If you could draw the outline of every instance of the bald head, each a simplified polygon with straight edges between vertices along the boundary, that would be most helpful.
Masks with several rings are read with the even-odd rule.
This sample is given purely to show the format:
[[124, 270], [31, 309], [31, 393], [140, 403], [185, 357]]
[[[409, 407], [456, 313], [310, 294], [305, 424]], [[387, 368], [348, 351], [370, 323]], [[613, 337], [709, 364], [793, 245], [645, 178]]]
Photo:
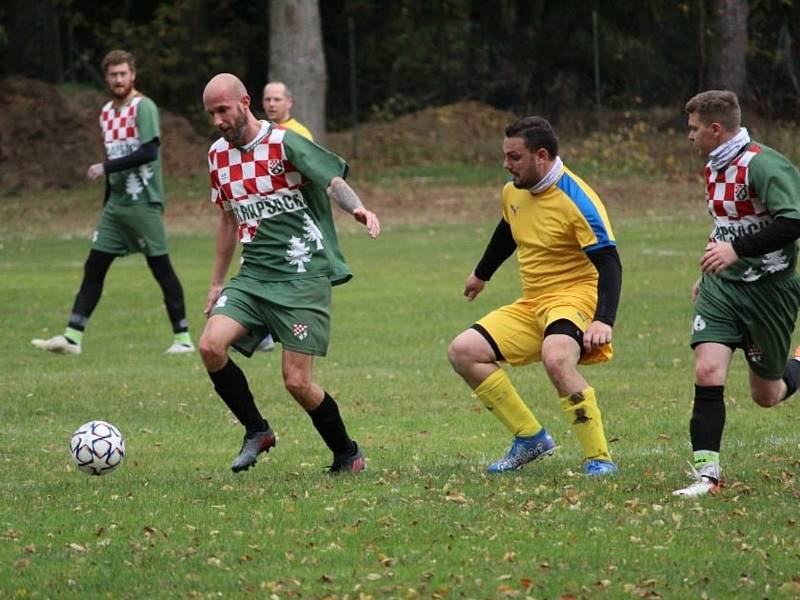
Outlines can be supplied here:
[[246, 88], [240, 79], [234, 75], [229, 73], [221, 73], [214, 76], [207, 84], [203, 93], [203, 101], [205, 105], [208, 98], [231, 100], [238, 102], [244, 97], [248, 95]]
[[215, 127], [219, 130], [226, 141], [239, 146], [243, 146], [255, 137], [260, 129], [260, 122], [255, 119], [250, 110], [250, 98], [244, 85], [239, 78], [229, 73], [222, 73], [213, 77], [206, 86], [203, 93], [203, 102], [205, 110], [211, 118]]

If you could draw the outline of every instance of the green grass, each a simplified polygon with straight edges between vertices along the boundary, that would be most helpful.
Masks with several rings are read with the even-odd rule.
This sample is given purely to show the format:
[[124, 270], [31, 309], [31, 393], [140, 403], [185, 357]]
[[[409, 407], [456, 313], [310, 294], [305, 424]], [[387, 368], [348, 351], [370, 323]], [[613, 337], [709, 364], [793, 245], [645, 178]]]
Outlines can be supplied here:
[[[461, 299], [462, 285], [495, 224], [389, 228], [378, 242], [347, 234], [342, 241], [357, 278], [336, 290], [331, 351], [316, 363], [315, 378], [337, 398], [351, 433], [369, 455], [369, 470], [357, 477], [328, 478], [322, 470], [331, 460], [307, 418], [281, 387], [278, 353], [235, 359], [245, 370], [258, 401], [279, 436], [278, 447], [247, 472], [234, 477], [228, 467], [239, 446], [241, 430], [217, 398], [197, 356], [163, 356], [171, 337], [159, 293], [141, 257], [122, 259], [109, 273], [104, 296], [90, 324], [81, 357], [46, 356], [29, 345], [30, 338], [60, 333], [80, 278], [86, 242], [5, 235], [1, 247], [3, 337], [0, 403], [0, 597], [435, 597], [626, 597], [665, 598], [796, 597], [800, 590], [800, 541], [797, 508], [800, 497], [800, 425], [794, 400], [767, 412], [749, 401], [745, 364], [737, 355], [728, 386], [728, 425], [723, 447], [728, 485], [718, 497], [687, 501], [671, 497], [670, 491], [686, 482], [682, 468], [690, 454], [687, 432], [692, 390], [692, 355], [687, 345], [691, 313], [689, 293], [709, 223], [698, 214], [698, 219], [658, 217], [615, 222], [626, 272], [623, 299], [615, 334], [616, 360], [584, 371], [597, 390], [620, 476], [594, 481], [579, 475], [580, 453], [540, 364], [512, 371], [512, 380], [561, 445], [555, 457], [506, 477], [486, 477], [484, 465], [504, 452], [510, 439], [447, 365], [446, 348], [452, 337], [490, 309], [514, 299], [519, 291], [513, 263], [505, 266], [473, 304]], [[119, 471], [96, 479], [72, 468], [66, 447], [73, 429], [95, 417], [117, 424], [126, 435], [127, 455]], [[211, 234], [172, 236], [172, 256], [186, 292], [192, 330], [197, 338], [213, 255]]]

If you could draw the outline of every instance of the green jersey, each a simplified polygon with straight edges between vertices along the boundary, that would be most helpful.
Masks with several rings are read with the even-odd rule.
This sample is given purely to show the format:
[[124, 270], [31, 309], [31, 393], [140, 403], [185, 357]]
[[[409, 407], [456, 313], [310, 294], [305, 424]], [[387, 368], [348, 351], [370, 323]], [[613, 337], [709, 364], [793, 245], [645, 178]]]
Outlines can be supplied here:
[[[123, 106], [116, 109], [111, 100], [101, 109], [100, 122], [108, 160], [125, 156], [135, 151], [143, 144], [160, 137], [160, 130], [158, 109], [153, 101], [143, 96], [136, 96]], [[161, 156], [160, 152], [155, 160], [133, 168], [108, 174], [108, 183], [110, 192], [109, 202], [121, 205], [144, 204], [156, 204], [163, 205], [164, 199]]]
[[[744, 150], [726, 166], [716, 171], [707, 163], [705, 170], [707, 188], [706, 197], [710, 214], [714, 217], [714, 228], [710, 237], [711, 241], [730, 242], [741, 235], [757, 233], [776, 218], [800, 219], [800, 175], [792, 163], [778, 152], [762, 144], [750, 142]], [[757, 257], [743, 257], [717, 275], [722, 279], [741, 282], [751, 282], [769, 278], [785, 278], [795, 273], [797, 258], [797, 247], [794, 241], [781, 248]]]
[[294, 132], [263, 121], [260, 132], [247, 147], [237, 147], [221, 138], [211, 146], [208, 156], [211, 185], [211, 200], [223, 210], [232, 211], [238, 224], [238, 237], [243, 246], [241, 274], [266, 281], [285, 281], [325, 276], [335, 285], [350, 280], [352, 274], [340, 251], [326, 189], [333, 178], [346, 176], [348, 168], [343, 159]]

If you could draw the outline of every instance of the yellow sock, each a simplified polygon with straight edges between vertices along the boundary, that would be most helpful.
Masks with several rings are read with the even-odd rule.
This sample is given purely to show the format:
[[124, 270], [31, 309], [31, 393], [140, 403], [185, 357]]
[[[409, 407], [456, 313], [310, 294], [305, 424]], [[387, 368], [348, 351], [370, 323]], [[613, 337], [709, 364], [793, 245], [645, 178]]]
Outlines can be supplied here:
[[530, 410], [520, 397], [503, 369], [499, 369], [488, 377], [474, 390], [476, 394], [483, 403], [515, 436], [526, 437], [532, 436], [539, 432], [542, 427]]
[[583, 449], [585, 459], [594, 459], [611, 461], [606, 438], [604, 432], [601, 413], [597, 405], [594, 388], [588, 387], [581, 392], [560, 398], [560, 403], [570, 421], [573, 430]]

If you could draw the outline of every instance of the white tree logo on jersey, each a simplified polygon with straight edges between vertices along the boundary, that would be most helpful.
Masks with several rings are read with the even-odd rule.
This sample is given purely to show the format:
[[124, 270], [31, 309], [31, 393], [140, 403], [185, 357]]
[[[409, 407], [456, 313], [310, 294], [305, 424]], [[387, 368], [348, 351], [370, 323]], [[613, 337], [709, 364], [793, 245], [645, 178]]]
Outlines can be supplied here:
[[138, 167], [138, 177], [137, 175], [137, 171], [130, 171], [126, 179], [125, 191], [136, 201], [147, 185], [153, 176], [153, 172], [148, 163]]
[[322, 241], [324, 236], [320, 230], [306, 212], [303, 216], [304, 222], [304, 234], [303, 236], [308, 242], [316, 244], [316, 250], [321, 250], [324, 248]]
[[132, 200], [137, 200], [139, 195], [141, 194], [144, 188], [141, 184], [139, 179], [134, 172], [130, 172], [126, 179], [125, 191], [134, 199]]
[[286, 259], [289, 264], [297, 267], [297, 272], [300, 273], [306, 272], [305, 264], [311, 261], [311, 252], [309, 247], [298, 237], [292, 236], [286, 254]]
[[762, 275], [767, 274], [775, 273], [786, 270], [789, 266], [789, 260], [781, 249], [762, 255], [762, 263], [758, 269], [749, 268], [741, 276], [742, 280], [746, 282], [751, 282], [760, 279]]
[[762, 267], [765, 272], [770, 273], [774, 273], [785, 270], [790, 266], [787, 258], [782, 250], [777, 250], [763, 255], [762, 260]]

